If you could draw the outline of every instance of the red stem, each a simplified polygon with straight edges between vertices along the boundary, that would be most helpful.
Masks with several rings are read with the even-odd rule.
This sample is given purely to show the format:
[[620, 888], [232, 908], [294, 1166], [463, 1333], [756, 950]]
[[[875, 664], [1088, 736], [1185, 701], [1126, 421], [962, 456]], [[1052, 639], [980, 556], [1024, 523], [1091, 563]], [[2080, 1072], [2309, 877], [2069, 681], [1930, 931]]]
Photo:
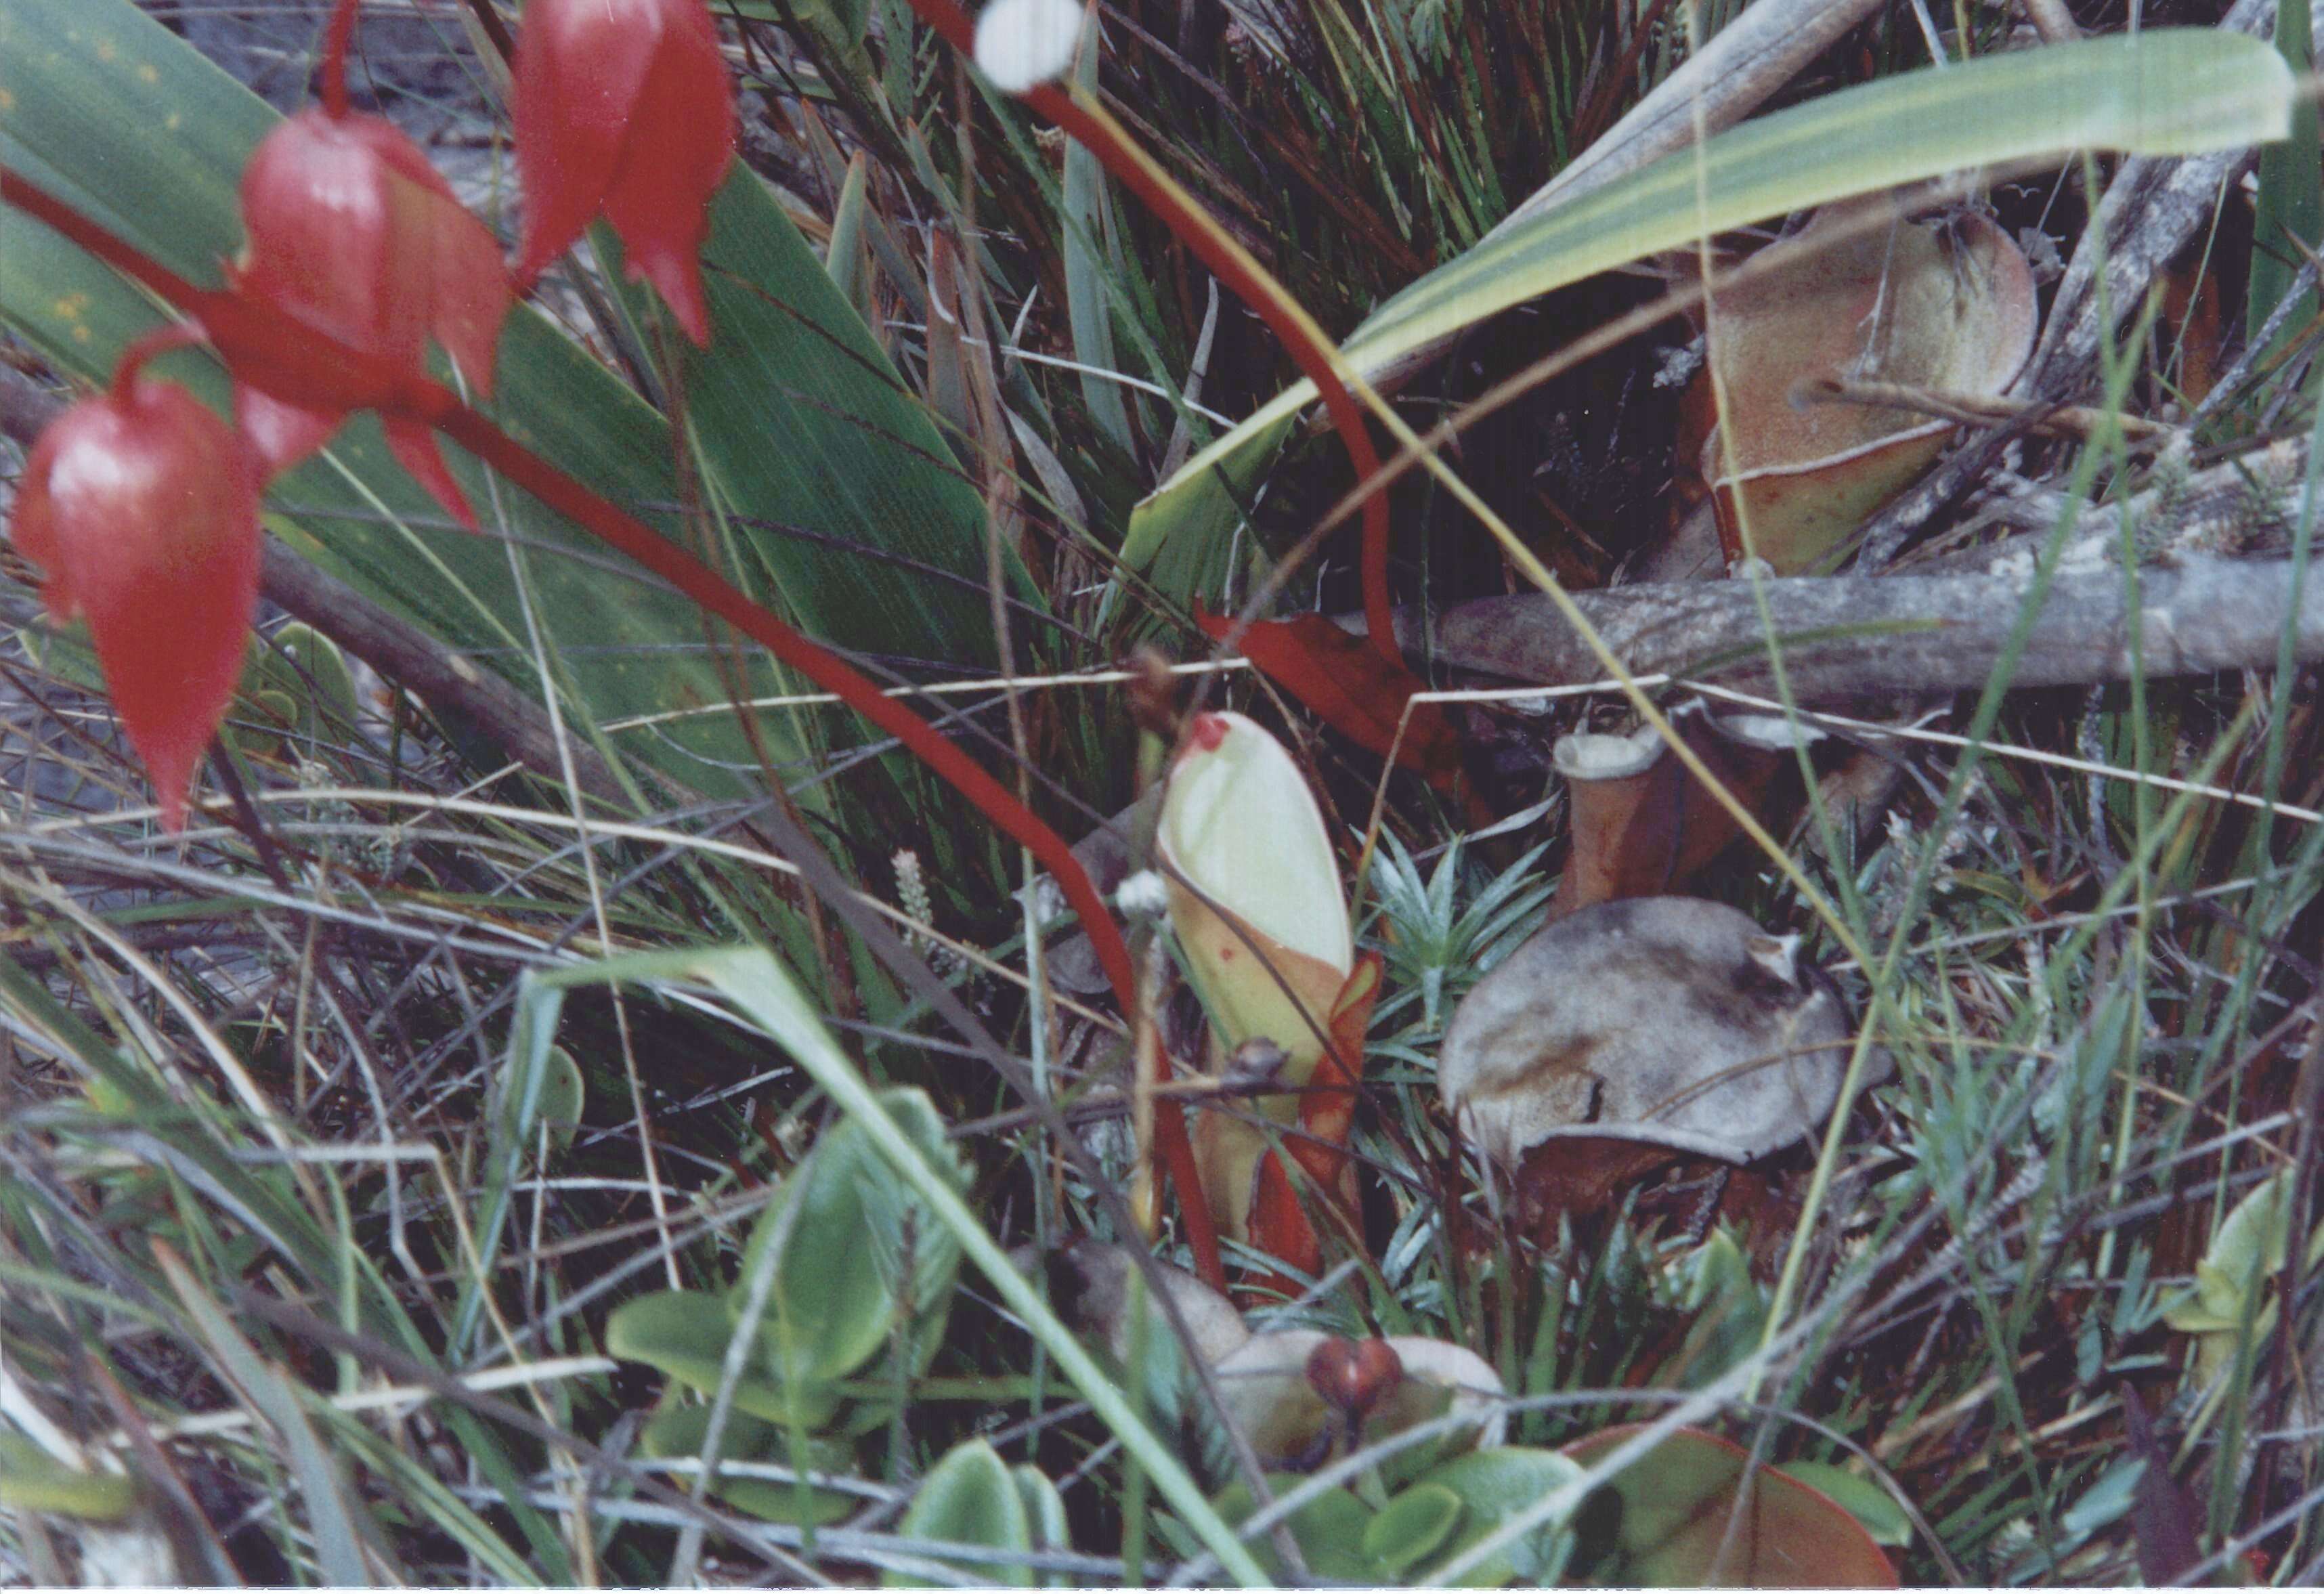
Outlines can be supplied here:
[[[1377, 474], [1381, 465], [1360, 405], [1336, 371], [1333, 348], [1318, 340], [1308, 324], [1290, 312], [1291, 300], [1176, 185], [1158, 181], [1137, 151], [1125, 145], [1119, 130], [1090, 114], [1056, 87], [1043, 84], [1020, 97], [1085, 146], [1267, 324], [1301, 371], [1316, 387], [1350, 456], [1359, 484]], [[1360, 572], [1367, 629], [1376, 650], [1401, 668], [1388, 591], [1389, 520], [1386, 494], [1371, 493], [1364, 501]], [[973, 60], [974, 25], [954, 0], [909, 0], [920, 17], [952, 45]]]
[[327, 113], [335, 119], [344, 117], [348, 110], [346, 69], [359, 0], [339, 0], [327, 27], [321, 67], [321, 97]]
[[[968, 756], [835, 653], [798, 632], [696, 558], [519, 444], [444, 386], [368, 353], [341, 344], [271, 305], [235, 295], [198, 289], [5, 166], [0, 166], [0, 199], [50, 226], [90, 253], [204, 322], [230, 369], [338, 366], [371, 405], [428, 422], [515, 484], [665, 580], [903, 743], [1037, 858], [1056, 880], [1080, 918], [1126, 1016], [1135, 1014], [1137, 990], [1128, 949], [1101, 895], [1063, 839]], [[1214, 1226], [1204, 1198], [1180, 1103], [1167, 1098], [1157, 1103], [1157, 1138], [1167, 1172], [1176, 1186], [1197, 1270], [1206, 1281], [1223, 1288], [1224, 1278]]]
[[198, 327], [173, 322], [140, 336], [124, 347], [115, 364], [111, 382], [111, 392], [116, 396], [125, 396], [133, 392], [145, 364], [152, 359], [174, 350], [196, 345], [204, 340]]

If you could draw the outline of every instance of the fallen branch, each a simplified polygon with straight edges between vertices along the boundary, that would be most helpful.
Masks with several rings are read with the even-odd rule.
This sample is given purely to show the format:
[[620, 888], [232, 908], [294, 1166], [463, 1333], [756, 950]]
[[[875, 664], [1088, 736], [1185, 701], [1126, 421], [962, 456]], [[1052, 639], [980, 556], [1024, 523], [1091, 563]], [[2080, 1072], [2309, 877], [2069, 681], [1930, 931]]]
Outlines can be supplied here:
[[[2293, 657], [2303, 662], [2324, 659], [2324, 571], [2301, 583], [2292, 560], [2197, 557], [2139, 570], [2139, 616], [2134, 648], [2124, 571], [2110, 565], [2057, 575], [2010, 679], [2027, 687], [2187, 675], [2273, 666], [2296, 592]], [[2029, 589], [2027, 570], [1947, 576], [1770, 579], [1762, 585], [1792, 692], [1804, 701], [1830, 702], [1891, 692], [1958, 691], [1981, 687], [1997, 665]], [[1774, 686], [1759, 611], [1750, 584], [1732, 580], [1645, 585], [1575, 594], [1576, 603], [1632, 672], [1667, 674], [1765, 693]], [[1529, 594], [1473, 601], [1444, 614], [1428, 645], [1433, 662], [1545, 685], [1593, 681], [1604, 674], [1596, 657], [1543, 596]]]

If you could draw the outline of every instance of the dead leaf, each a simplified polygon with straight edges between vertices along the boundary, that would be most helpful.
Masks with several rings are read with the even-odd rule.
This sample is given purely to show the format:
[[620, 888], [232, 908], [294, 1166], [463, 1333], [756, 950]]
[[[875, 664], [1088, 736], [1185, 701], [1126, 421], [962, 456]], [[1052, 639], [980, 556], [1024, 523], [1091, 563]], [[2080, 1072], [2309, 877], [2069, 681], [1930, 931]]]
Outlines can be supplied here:
[[[1694, 1429], [1679, 1429], [1617, 1476], [1605, 1489], [1620, 1503], [1609, 1533], [1591, 1571], [1591, 1580], [1618, 1586], [1765, 1588], [1895, 1588], [1896, 1570], [1854, 1516], [1816, 1488], [1770, 1468], [1748, 1469], [1748, 1452], [1721, 1437]], [[1607, 1429], [1563, 1447], [1562, 1453], [1587, 1467], [1637, 1433], [1637, 1424]]]
[[1814, 1131], [1834, 1109], [1852, 1027], [1836, 990], [1821, 972], [1797, 956], [1794, 940], [1769, 935], [1736, 908], [1696, 898], [1663, 897], [1601, 904], [1549, 924], [1479, 981], [1455, 1011], [1438, 1060], [1438, 1086], [1445, 1107], [1471, 1146], [1512, 1171], [1532, 1148], [1561, 1137], [1613, 1137], [1739, 1164], [1759, 1158]]
[[1794, 402], [1803, 384], [1821, 381], [1875, 381], [1981, 398], [2003, 392], [2031, 354], [2037, 323], [2034, 276], [2016, 244], [1978, 213], [1864, 227], [1860, 207], [1828, 207], [1783, 249], [1784, 262], [1714, 296], [1709, 324], [1711, 358], [1698, 382], [1709, 385], [1715, 369], [1723, 401], [1723, 423], [1711, 428], [1691, 465], [1713, 486], [1721, 538], [1730, 560], [1742, 556], [1747, 519], [1752, 548], [1781, 575], [1810, 571], [1878, 507], [1915, 478], [1941, 452], [1953, 424], [1910, 411], [1860, 405]]
[[[1434, 788], [1450, 795], [1458, 789], [1462, 776], [1461, 741], [1439, 704], [1413, 705], [1408, 723], [1404, 723], [1407, 700], [1427, 685], [1400, 662], [1384, 659], [1366, 640], [1354, 636], [1322, 614], [1308, 613], [1286, 620], [1254, 622], [1243, 631], [1237, 646], [1262, 673], [1331, 727], [1383, 759], [1394, 749], [1397, 763], [1422, 774]], [[1194, 618], [1213, 639], [1225, 637], [1234, 625], [1233, 617], [1212, 613], [1197, 601]]]

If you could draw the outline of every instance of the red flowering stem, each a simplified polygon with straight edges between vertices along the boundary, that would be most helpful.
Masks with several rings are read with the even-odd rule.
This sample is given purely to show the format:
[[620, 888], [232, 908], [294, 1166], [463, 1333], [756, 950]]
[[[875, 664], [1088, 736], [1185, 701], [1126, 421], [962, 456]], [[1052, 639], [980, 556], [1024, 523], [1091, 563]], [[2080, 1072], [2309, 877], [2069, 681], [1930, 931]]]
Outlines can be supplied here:
[[[1136, 1013], [1136, 986], [1126, 944], [1089, 876], [1062, 838], [967, 755], [836, 654], [800, 634], [688, 553], [516, 442], [449, 389], [335, 340], [270, 305], [196, 287], [2, 164], [0, 198], [54, 229], [91, 254], [202, 321], [230, 365], [246, 351], [272, 367], [307, 373], [335, 366], [376, 406], [426, 421], [512, 482], [652, 572], [897, 739], [955, 788], [1006, 834], [1029, 850], [1058, 883], [1082, 922], [1125, 1014]], [[1179, 1102], [1167, 1097], [1157, 1104], [1157, 1138], [1166, 1168], [1176, 1189], [1198, 1274], [1219, 1288], [1225, 1283], [1215, 1230], [1204, 1196]]]
[[[1267, 324], [1301, 371], [1316, 387], [1349, 454], [1360, 484], [1377, 474], [1381, 465], [1359, 402], [1338, 372], [1333, 346], [1297, 301], [1093, 100], [1043, 84], [1021, 96], [1028, 104], [1084, 145]], [[1389, 521], [1386, 494], [1374, 493], [1364, 499], [1360, 571], [1367, 629], [1374, 646], [1387, 660], [1400, 666], [1388, 589]], [[974, 25], [954, 0], [909, 0], [919, 17], [954, 46], [973, 60]]]
[[359, 0], [339, 0], [328, 23], [321, 67], [321, 98], [327, 113], [335, 119], [346, 116], [349, 109], [346, 77], [346, 69]]
[[115, 364], [111, 382], [111, 391], [117, 394], [129, 392], [149, 360], [171, 351], [202, 343], [204, 337], [198, 327], [181, 323], [172, 323], [142, 335], [125, 346]]

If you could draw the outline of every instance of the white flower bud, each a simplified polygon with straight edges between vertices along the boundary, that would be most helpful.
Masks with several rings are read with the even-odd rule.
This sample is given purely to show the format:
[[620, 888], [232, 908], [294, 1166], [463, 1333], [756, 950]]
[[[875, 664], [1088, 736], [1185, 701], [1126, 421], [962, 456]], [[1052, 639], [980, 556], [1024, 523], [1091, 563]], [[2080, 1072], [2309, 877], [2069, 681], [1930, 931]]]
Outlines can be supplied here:
[[974, 41], [974, 56], [978, 68], [1003, 92], [1020, 95], [1061, 77], [1071, 68], [1084, 23], [1084, 11], [1077, 0], [991, 0], [978, 17]]

